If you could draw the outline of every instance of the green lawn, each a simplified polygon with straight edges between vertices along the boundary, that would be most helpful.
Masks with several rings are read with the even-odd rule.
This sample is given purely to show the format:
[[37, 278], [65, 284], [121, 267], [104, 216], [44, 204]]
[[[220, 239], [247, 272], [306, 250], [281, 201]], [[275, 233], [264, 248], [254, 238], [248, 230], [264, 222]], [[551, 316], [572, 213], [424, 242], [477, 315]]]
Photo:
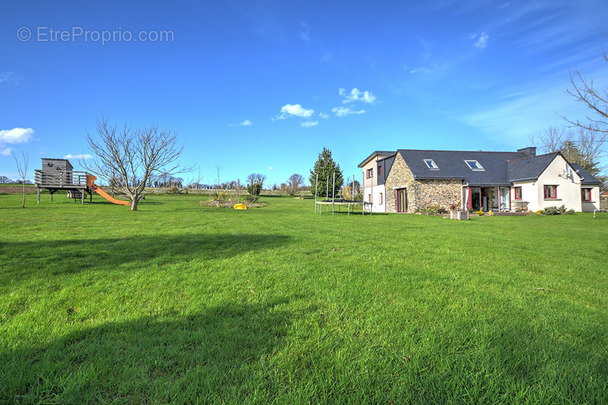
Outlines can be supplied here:
[[141, 203], [139, 211], [106, 203], [96, 195], [94, 203], [82, 205], [57, 194], [51, 204], [45, 194], [40, 205], [28, 194], [26, 209], [20, 209], [21, 195], [0, 195], [0, 403], [67, 403], [90, 402], [143, 403], [367, 403], [390, 404], [427, 403], [608, 403], [608, 214], [577, 214], [569, 216], [481, 217], [462, 222], [420, 215], [314, 215], [313, 201], [266, 197], [267, 207], [243, 211], [199, 207], [200, 196], [151, 196]]

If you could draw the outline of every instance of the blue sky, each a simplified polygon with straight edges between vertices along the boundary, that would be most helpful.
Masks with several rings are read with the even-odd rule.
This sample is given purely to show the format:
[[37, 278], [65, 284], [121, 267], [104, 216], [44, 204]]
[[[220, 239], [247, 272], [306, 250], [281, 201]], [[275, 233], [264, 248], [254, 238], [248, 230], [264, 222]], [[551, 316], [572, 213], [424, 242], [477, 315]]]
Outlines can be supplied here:
[[31, 172], [40, 166], [40, 158], [74, 156], [89, 153], [84, 137], [86, 131], [94, 133], [97, 120], [104, 114], [111, 122], [141, 126], [153, 123], [176, 131], [184, 147], [183, 164], [197, 164], [204, 181], [213, 183], [218, 163], [222, 181], [245, 179], [251, 172], [267, 174], [269, 184], [285, 182], [292, 173], [307, 175], [323, 146], [330, 148], [347, 176], [361, 176], [356, 165], [374, 150], [417, 149], [512, 150], [530, 145], [529, 137], [553, 125], [565, 125], [560, 115], [575, 119], [584, 116], [585, 109], [565, 93], [569, 69], [578, 69], [599, 86], [608, 86], [608, 68], [601, 58], [601, 47], [608, 44], [601, 31], [608, 32], [608, 4], [607, 0], [435, 1], [403, 1], [293, 2], [251, 1], [149, 1], [145, 2], [97, 1], [5, 1], [0, 4], [0, 155], [0, 175], [16, 178], [15, 162], [8, 151], [28, 153]]

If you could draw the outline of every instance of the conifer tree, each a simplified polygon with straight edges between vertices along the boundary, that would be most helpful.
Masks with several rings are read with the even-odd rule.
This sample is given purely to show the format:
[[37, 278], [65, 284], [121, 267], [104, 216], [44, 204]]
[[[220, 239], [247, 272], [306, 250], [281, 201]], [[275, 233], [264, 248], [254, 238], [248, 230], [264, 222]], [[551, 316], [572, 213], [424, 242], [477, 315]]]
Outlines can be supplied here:
[[[310, 176], [309, 180], [311, 185], [311, 191], [315, 191], [315, 186], [317, 186], [317, 195], [323, 197], [332, 197], [332, 188], [334, 185], [334, 170], [335, 172], [335, 184], [336, 196], [341, 189], [343, 182], [343, 176], [339, 165], [333, 160], [331, 151], [324, 147], [322, 152], [319, 155], [314, 167], [310, 172]], [[318, 173], [318, 186], [316, 183], [317, 175]]]

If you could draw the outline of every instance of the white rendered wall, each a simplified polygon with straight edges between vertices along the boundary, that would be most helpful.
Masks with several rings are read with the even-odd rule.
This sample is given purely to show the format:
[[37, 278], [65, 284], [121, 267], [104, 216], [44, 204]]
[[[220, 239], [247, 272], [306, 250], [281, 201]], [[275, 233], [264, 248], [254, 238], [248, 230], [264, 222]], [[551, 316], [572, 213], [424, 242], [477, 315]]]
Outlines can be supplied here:
[[[385, 185], [381, 185], [373, 187], [372, 199], [373, 197], [373, 204], [372, 208], [373, 212], [386, 212], [386, 198]], [[380, 203], [380, 194], [382, 194], [382, 203]]]
[[[386, 194], [384, 185], [377, 185], [378, 172], [377, 174], [378, 166], [377, 160], [374, 159], [362, 167], [363, 202], [369, 202], [370, 194], [372, 198], [372, 212], [386, 212]], [[369, 179], [367, 177], [367, 169], [373, 169], [373, 177]], [[382, 193], [382, 204], [380, 204], [380, 193]]]
[[[513, 184], [512, 193], [512, 198], [511, 202], [513, 208], [517, 202], [520, 201], [528, 202], [528, 209], [534, 211], [538, 210], [539, 203], [536, 182], [518, 182]], [[514, 187], [521, 187], [522, 191], [522, 197], [519, 201], [515, 199], [515, 194]]]
[[[582, 202], [582, 212], [592, 212], [597, 209], [600, 209], [600, 193], [599, 186], [584, 186], [583, 184], [582, 188], [592, 188], [591, 195], [591, 201], [587, 202]], [[581, 197], [582, 199], [582, 192]]]
[[[582, 208], [581, 203], [581, 183], [580, 176], [572, 170], [571, 176], [567, 178], [563, 176], [566, 165], [566, 161], [561, 156], [557, 156], [539, 177], [537, 183], [538, 207], [532, 210], [538, 210], [553, 206], [559, 207], [563, 205], [568, 209], [572, 209], [580, 212]], [[544, 199], [544, 185], [557, 185], [557, 199]]]

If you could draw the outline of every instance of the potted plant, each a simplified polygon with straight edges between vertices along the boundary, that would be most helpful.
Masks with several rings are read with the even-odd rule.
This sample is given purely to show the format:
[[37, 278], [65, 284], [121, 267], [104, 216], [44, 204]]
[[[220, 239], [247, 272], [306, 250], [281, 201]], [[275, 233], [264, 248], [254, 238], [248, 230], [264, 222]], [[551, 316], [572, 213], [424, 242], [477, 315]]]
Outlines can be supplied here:
[[460, 204], [452, 203], [448, 206], [450, 213], [450, 219], [457, 219], [457, 209], [459, 205]]
[[462, 220], [468, 220], [468, 212], [464, 210], [460, 210], [459, 207], [460, 207], [460, 203], [452, 203], [449, 205], [450, 213], [450, 217], [451, 219]]

